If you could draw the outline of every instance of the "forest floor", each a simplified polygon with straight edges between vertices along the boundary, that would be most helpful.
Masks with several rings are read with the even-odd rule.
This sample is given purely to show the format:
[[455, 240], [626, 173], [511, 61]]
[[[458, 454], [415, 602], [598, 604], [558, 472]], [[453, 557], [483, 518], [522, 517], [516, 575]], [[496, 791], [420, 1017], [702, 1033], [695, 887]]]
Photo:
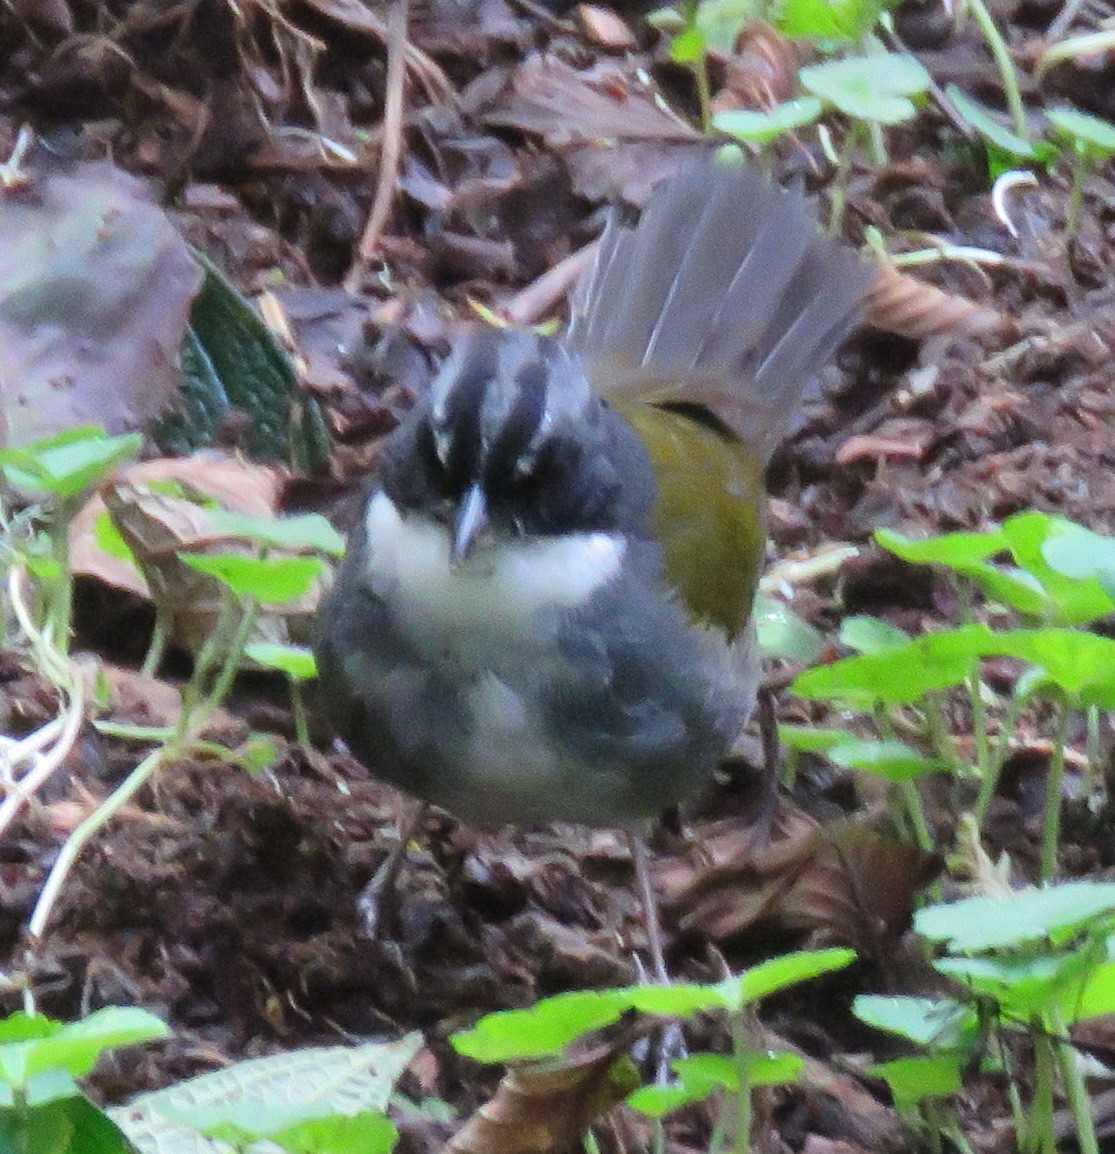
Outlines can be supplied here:
[[[565, 288], [538, 279], [592, 241], [609, 202], [639, 206], [654, 182], [706, 147], [691, 71], [669, 61], [668, 39], [633, 17], [554, 16], [499, 0], [414, 6], [407, 35], [419, 58], [403, 91], [401, 134], [384, 111], [389, 75], [377, 9], [341, 0], [164, 6], [10, 3], [0, 14], [0, 152], [29, 121], [55, 155], [112, 159], [155, 183], [182, 229], [248, 296], [270, 288], [291, 320], [305, 388], [322, 403], [336, 440], [326, 478], [285, 480], [287, 508], [326, 510], [344, 525], [382, 439], [425, 386], [457, 327], [486, 309], [528, 324], [562, 316]], [[203, 759], [176, 764], [121, 812], [77, 863], [46, 936], [30, 951], [23, 928], [62, 841], [137, 761], [142, 747], [85, 730], [66, 765], [0, 845], [0, 955], [32, 975], [42, 1010], [66, 1020], [103, 1005], [143, 1005], [171, 1023], [170, 1041], [113, 1054], [88, 1083], [97, 1100], [114, 1103], [248, 1056], [421, 1029], [427, 1042], [402, 1082], [412, 1097], [440, 1096], [464, 1119], [491, 1095], [500, 1072], [459, 1058], [446, 1037], [485, 1011], [528, 1005], [547, 993], [633, 982], [645, 944], [627, 844], [620, 833], [565, 827], [478, 834], [433, 811], [410, 843], [393, 904], [374, 938], [365, 934], [357, 899], [395, 841], [400, 798], [341, 753], [297, 748], [282, 685], [243, 678], [214, 736], [233, 743], [249, 731], [272, 731], [289, 742], [279, 763], [258, 776]], [[879, 526], [917, 535], [980, 527], [1033, 507], [1115, 531], [1115, 170], [1108, 162], [1086, 176], [1078, 232], [1068, 237], [1069, 168], [1057, 162], [1007, 197], [1013, 235], [994, 212], [983, 146], [931, 100], [911, 122], [887, 131], [887, 162], [851, 161], [842, 231], [852, 244], [877, 228], [892, 254], [924, 248], [926, 234], [999, 255], [995, 263], [942, 261], [911, 270], [996, 323], [948, 326], [923, 339], [865, 326], [814, 389], [771, 471], [771, 567], [854, 546], [846, 563], [780, 584], [796, 613], [830, 637], [846, 615], [866, 612], [917, 633], [956, 619], [955, 587], [929, 570], [904, 566], [871, 542]], [[906, 933], [913, 905], [942, 863], [896, 842], [874, 819], [881, 797], [852, 772], [806, 757], [781, 801], [773, 845], [756, 844], [749, 829], [761, 744], [752, 736], [736, 768], [654, 840], [672, 974], [704, 981], [789, 948], [851, 943], [861, 955], [854, 968], [774, 999], [761, 1015], [771, 1037], [813, 1059], [801, 1084], [768, 1095], [761, 1150], [904, 1150], [914, 1143], [880, 1084], [855, 1074], [857, 1061], [889, 1052], [848, 1010], [855, 992], [925, 992], [935, 980]], [[1115, 116], [1115, 58], [1070, 62], [1033, 77], [1058, 6], [1025, 0], [992, 9], [1017, 59], [1029, 109], [1070, 99], [1097, 115]], [[103, 592], [79, 588], [79, 647], [110, 664], [123, 719], [158, 723], [186, 664], [172, 658], [159, 682], [135, 674], [144, 618], [120, 611], [106, 625]], [[975, 24], [911, 2], [898, 11], [897, 27], [937, 83], [1001, 108], [999, 75]], [[989, 856], [1008, 853], [1019, 881], [1034, 877], [1050, 748], [1035, 737], [1008, 761], [985, 831]], [[794, 94], [797, 57], [772, 35], [711, 59], [712, 92], [720, 109], [747, 105], [746, 75], [781, 99]], [[1111, 817], [1069, 800], [1061, 853], [1063, 875], [1106, 878], [1115, 862]], [[976, 1076], [957, 1103], [963, 1130], [981, 1153], [1013, 1148], [1002, 1082]], [[54, 696], [17, 653], [0, 654], [4, 716], [30, 728], [52, 715]], [[823, 195], [834, 171], [810, 128], [772, 149], [775, 170]], [[400, 144], [398, 178], [365, 275], [343, 288], [391, 145]], [[404, 1150], [439, 1150], [457, 1122], [404, 1119]], [[926, 803], [943, 854], [955, 848], [951, 794], [929, 782]], [[638, 1149], [647, 1123], [619, 1112], [600, 1133], [602, 1149]], [[693, 1107], [669, 1126], [675, 1148], [705, 1148], [708, 1115]], [[782, 694], [781, 721], [818, 722], [819, 707]], [[770, 674], [784, 688], [796, 667], [781, 661]], [[961, 740], [970, 722], [961, 708], [950, 719]]]

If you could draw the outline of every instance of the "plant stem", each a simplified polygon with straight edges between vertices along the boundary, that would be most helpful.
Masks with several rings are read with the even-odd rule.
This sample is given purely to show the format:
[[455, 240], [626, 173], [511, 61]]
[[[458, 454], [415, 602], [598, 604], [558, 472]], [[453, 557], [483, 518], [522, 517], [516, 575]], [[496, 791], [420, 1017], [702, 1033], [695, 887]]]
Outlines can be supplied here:
[[1068, 1037], [1066, 1026], [1059, 1008], [1049, 1012], [1049, 1023], [1058, 1040], [1057, 1049], [1062, 1080], [1075, 1124], [1077, 1143], [1081, 1154], [1099, 1154], [1099, 1145], [1092, 1114], [1091, 1103], [1081, 1066], [1080, 1057]]
[[921, 850], [927, 853], [932, 853], [935, 848], [934, 840], [927, 821], [921, 796], [914, 782], [910, 781], [900, 783], [900, 789], [914, 832], [917, 844]]
[[988, 45], [1000, 75], [1014, 133], [1024, 140], [1028, 140], [1025, 108], [1016, 72], [1008, 49], [1002, 35], [983, 0], [967, 0], [968, 6]]
[[1066, 213], [1065, 228], [1065, 238], [1074, 238], [1078, 232], [1082, 213], [1083, 185], [1085, 170], [1085, 163], [1079, 151], [1074, 150], [1072, 164], [1072, 181]]
[[292, 711], [295, 727], [295, 733], [298, 744], [304, 751], [309, 752], [312, 747], [310, 737], [307, 713], [300, 683], [292, 679], [291, 686]]
[[160, 766], [177, 754], [181, 747], [180, 741], [176, 739], [155, 750], [140, 762], [109, 797], [75, 828], [61, 848], [37, 900], [27, 929], [32, 937], [41, 937], [65, 880], [84, 847], [107, 822], [111, 820], [142, 786], [148, 782]]
[[936, 752], [954, 773], [960, 766], [961, 760], [945, 717], [942, 696], [936, 692], [930, 692], [923, 695], [923, 709], [930, 739]]
[[1035, 1019], [1031, 1033], [1035, 1053], [1034, 1093], [1031, 1110], [1028, 1138], [1028, 1149], [1034, 1154], [1056, 1154], [1056, 1144], [1054, 1128], [1054, 1063], [1053, 1045], [1039, 1017]]
[[1065, 764], [1065, 749], [1071, 712], [1067, 700], [1060, 703], [1060, 715], [1054, 736], [1048, 774], [1042, 848], [1038, 882], [1045, 884], [1051, 881], [1056, 871], [1059, 839], [1063, 784]]
[[828, 228], [830, 234], [839, 235], [842, 228], [846, 202], [847, 186], [856, 147], [862, 138], [862, 124], [854, 121], [849, 127], [845, 137], [843, 148], [839, 156], [839, 163], [833, 179], [830, 197], [830, 214]]
[[1102, 717], [1098, 706], [1093, 705], [1088, 708], [1086, 714], [1086, 740], [1085, 749], [1088, 776], [1087, 785], [1087, 791], [1089, 795], [1096, 789], [1096, 783], [1103, 778], [1101, 729]]
[[157, 673], [165, 651], [170, 632], [169, 614], [163, 606], [156, 601], [155, 619], [150, 643], [140, 671], [143, 676], [154, 677]]
[[745, 1010], [730, 1014], [730, 1026], [738, 1085], [734, 1091], [735, 1105], [734, 1131], [731, 1149], [732, 1154], [750, 1154], [751, 1145], [752, 1112], [751, 1091], [747, 1068], [751, 1049]]
[[74, 509], [68, 501], [59, 505], [50, 533], [52, 558], [58, 567], [60, 575], [53, 584], [49, 616], [53, 645], [63, 657], [69, 653], [73, 595], [73, 579], [70, 567], [69, 548], [69, 528]]
[[200, 709], [204, 723], [220, 705], [226, 696], [243, 662], [243, 652], [256, 621], [259, 611], [259, 602], [254, 598], [246, 596], [241, 601], [242, 615], [225, 655], [221, 670], [213, 687]]

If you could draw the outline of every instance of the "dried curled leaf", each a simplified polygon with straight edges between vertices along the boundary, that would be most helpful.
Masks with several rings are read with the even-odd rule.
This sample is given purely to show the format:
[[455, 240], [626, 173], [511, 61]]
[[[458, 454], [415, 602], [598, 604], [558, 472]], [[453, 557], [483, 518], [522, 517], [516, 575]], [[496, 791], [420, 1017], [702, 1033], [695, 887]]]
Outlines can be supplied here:
[[[95, 578], [155, 603], [166, 615], [176, 645], [195, 653], [210, 633], [227, 594], [221, 582], [190, 567], [178, 557], [178, 552], [255, 552], [255, 546], [213, 526], [210, 507], [265, 519], [276, 517], [281, 482], [274, 470], [216, 453], [203, 453], [187, 458], [160, 459], [131, 466], [123, 471], [82, 509], [71, 525], [71, 554], [74, 574]], [[320, 590], [315, 589], [298, 601], [264, 608], [255, 640], [288, 641], [288, 626], [310, 618]], [[136, 564], [106, 552], [98, 542], [98, 520], [106, 508], [133, 555]]]
[[802, 41], [790, 41], [765, 21], [757, 20], [748, 23], [741, 29], [736, 39], [733, 53], [726, 61], [723, 87], [713, 99], [712, 112], [736, 109], [764, 110], [790, 99], [799, 91], [797, 74], [807, 55]]
[[678, 920], [679, 927], [724, 942], [761, 922], [774, 923], [786, 931], [852, 947], [863, 956], [881, 958], [908, 926], [915, 894], [935, 876], [941, 864], [938, 858], [850, 821], [822, 827], [800, 810], [782, 810], [769, 841], [758, 845], [752, 832], [730, 827], [706, 835], [702, 845], [715, 864], [694, 870], [674, 864], [664, 881], [670, 895], [664, 904]]
[[446, 1147], [449, 1154], [550, 1154], [579, 1148], [583, 1134], [594, 1121], [629, 1095], [641, 1082], [632, 1061], [623, 1055], [632, 1039], [627, 1035], [606, 1046], [599, 1046], [559, 1067], [520, 1067], [509, 1071], [502, 1079], [493, 1098], [468, 1119]]
[[918, 340], [951, 332], [960, 335], [974, 335], [1005, 327], [1008, 320], [999, 312], [941, 289], [907, 274], [881, 260], [874, 285], [868, 297], [868, 323], [877, 329]]

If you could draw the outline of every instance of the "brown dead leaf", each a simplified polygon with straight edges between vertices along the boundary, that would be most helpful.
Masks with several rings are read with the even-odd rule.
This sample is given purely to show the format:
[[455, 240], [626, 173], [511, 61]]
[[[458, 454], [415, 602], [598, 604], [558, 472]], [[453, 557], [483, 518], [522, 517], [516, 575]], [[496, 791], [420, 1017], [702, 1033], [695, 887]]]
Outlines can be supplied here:
[[469, 1119], [445, 1147], [450, 1154], [555, 1154], [579, 1148], [584, 1132], [594, 1121], [620, 1102], [640, 1084], [639, 1075], [630, 1060], [623, 1055], [633, 1038], [629, 1032], [614, 1043], [598, 1047], [558, 1068], [533, 1066], [511, 1069], [503, 1078], [494, 1096]]
[[917, 418], [895, 418], [883, 423], [871, 433], [848, 438], [837, 451], [835, 459], [837, 465], [844, 466], [862, 459], [872, 460], [881, 457], [908, 459], [922, 461], [930, 447], [937, 443], [940, 435], [938, 427], [933, 421]]
[[789, 99], [798, 91], [798, 72], [807, 55], [802, 42], [789, 40], [764, 21], [756, 20], [745, 25], [737, 36], [733, 53], [725, 63], [724, 85], [712, 101], [712, 112], [742, 109], [766, 109]]
[[918, 340], [949, 333], [960, 335], [975, 335], [1006, 328], [1008, 319], [995, 310], [943, 290], [903, 272], [888, 262], [880, 261], [877, 276], [868, 300], [868, 323], [877, 329]]
[[866, 957], [881, 958], [908, 925], [915, 893], [937, 874], [941, 860], [914, 847], [883, 836], [858, 823], [844, 822], [822, 827], [801, 810], [782, 809], [768, 843], [757, 845], [753, 831], [725, 825], [702, 838], [702, 848], [714, 864], [695, 869], [679, 858], [666, 865], [662, 880], [668, 896], [663, 906], [674, 914], [682, 930], [699, 932], [718, 942], [733, 938], [761, 922], [774, 923], [786, 931], [850, 946]]
[[[71, 526], [71, 545], [75, 574], [95, 577], [125, 591], [153, 601], [169, 622], [174, 643], [195, 653], [211, 633], [226, 596], [222, 583], [190, 567], [178, 557], [179, 552], [252, 552], [255, 546], [214, 527], [207, 505], [214, 501], [224, 510], [266, 518], [275, 517], [281, 479], [270, 469], [218, 454], [208, 454], [146, 462], [122, 471], [85, 506]], [[321, 590], [314, 589], [299, 601], [263, 608], [254, 638], [285, 642], [287, 620], [311, 615]], [[100, 513], [106, 510], [133, 553], [141, 572], [128, 562], [105, 553], [96, 543], [95, 526]], [[183, 491], [181, 496], [164, 491], [169, 484]]]

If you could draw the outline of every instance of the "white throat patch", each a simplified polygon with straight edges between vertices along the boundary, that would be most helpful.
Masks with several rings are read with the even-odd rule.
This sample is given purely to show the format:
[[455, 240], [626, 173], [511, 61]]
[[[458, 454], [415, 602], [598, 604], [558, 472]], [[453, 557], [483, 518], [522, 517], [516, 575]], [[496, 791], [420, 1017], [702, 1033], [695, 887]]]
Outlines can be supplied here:
[[496, 633], [518, 627], [542, 611], [577, 607], [618, 574], [626, 550], [623, 536], [601, 533], [582, 533], [550, 538], [524, 538], [476, 548], [457, 570], [450, 565], [448, 528], [416, 514], [404, 518], [389, 497], [380, 491], [370, 501], [366, 515], [367, 575], [374, 592], [391, 600], [395, 609], [420, 628], [448, 629], [452, 634], [471, 627]]

